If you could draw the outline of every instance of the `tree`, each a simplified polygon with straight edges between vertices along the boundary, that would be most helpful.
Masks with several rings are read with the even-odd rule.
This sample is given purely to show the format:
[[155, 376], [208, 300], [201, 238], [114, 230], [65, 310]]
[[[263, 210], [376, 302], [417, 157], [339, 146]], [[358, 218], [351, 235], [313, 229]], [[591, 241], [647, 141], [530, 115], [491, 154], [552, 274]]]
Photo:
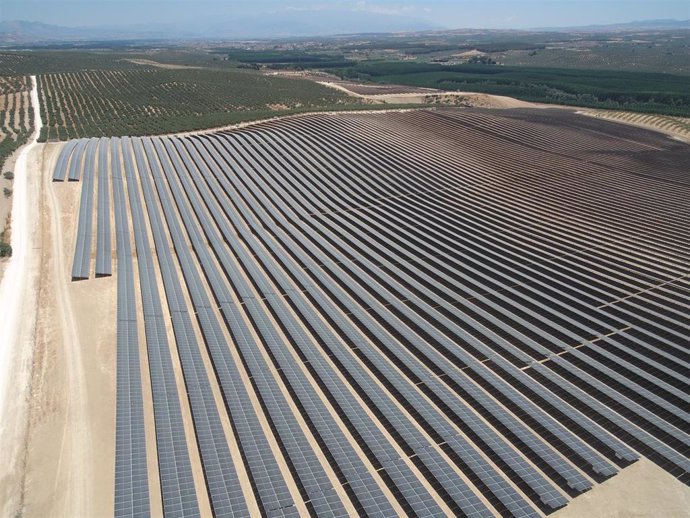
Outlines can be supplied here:
[[12, 254], [12, 248], [9, 244], [4, 242], [0, 242], [0, 257], [10, 257]]

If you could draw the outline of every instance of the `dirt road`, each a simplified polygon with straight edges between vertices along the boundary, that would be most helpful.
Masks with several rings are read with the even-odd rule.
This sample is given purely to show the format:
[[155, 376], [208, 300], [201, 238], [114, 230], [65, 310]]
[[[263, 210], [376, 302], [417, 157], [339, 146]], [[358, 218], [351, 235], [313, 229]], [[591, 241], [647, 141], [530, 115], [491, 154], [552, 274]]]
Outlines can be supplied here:
[[37, 247], [39, 211], [35, 210], [37, 206], [40, 181], [40, 174], [37, 168], [41, 146], [36, 143], [42, 124], [40, 116], [36, 78], [32, 76], [31, 100], [34, 110], [34, 132], [28, 142], [19, 152], [14, 170], [15, 175], [11, 222], [12, 230], [11, 246], [14, 252], [6, 267], [0, 286], [0, 447], [3, 454], [3, 461], [0, 465], [0, 502], [4, 503], [6, 516], [18, 496], [15, 490], [17, 474], [22, 471], [23, 458], [21, 437], [25, 436], [32, 352], [34, 339], [40, 254]]
[[21, 149], [16, 162], [11, 222], [12, 232], [11, 245], [14, 252], [6, 267], [4, 276], [0, 284], [0, 335], [0, 398], [0, 436], [4, 428], [13, 425], [6, 418], [6, 406], [12, 403], [9, 397], [15, 387], [9, 386], [13, 356], [19, 352], [15, 346], [20, 343], [20, 339], [31, 326], [26, 317], [31, 292], [35, 288], [29, 285], [29, 265], [32, 259], [31, 240], [30, 232], [36, 227], [37, 211], [30, 209], [30, 202], [33, 195], [29, 188], [32, 179], [28, 177], [36, 172], [29, 166], [29, 157], [36, 146], [42, 123], [39, 110], [36, 77], [32, 76], [31, 102], [34, 108], [34, 132], [26, 145]]
[[[0, 430], [0, 516], [75, 518], [102, 516], [112, 513], [114, 402], [113, 355], [109, 350], [114, 340], [114, 319], [109, 312], [114, 307], [112, 281], [75, 286], [69, 278], [69, 263], [74, 244], [74, 222], [78, 204], [79, 184], [53, 184], [51, 175], [62, 144], [36, 144], [35, 137], [19, 156], [16, 167], [12, 243], [14, 254], [0, 288], [0, 355], [1, 407]], [[37, 94], [34, 82], [34, 114], [39, 114]], [[88, 316], [82, 321], [75, 316], [82, 313]], [[42, 121], [36, 120], [37, 133]], [[86, 309], [79, 301], [88, 301]]]

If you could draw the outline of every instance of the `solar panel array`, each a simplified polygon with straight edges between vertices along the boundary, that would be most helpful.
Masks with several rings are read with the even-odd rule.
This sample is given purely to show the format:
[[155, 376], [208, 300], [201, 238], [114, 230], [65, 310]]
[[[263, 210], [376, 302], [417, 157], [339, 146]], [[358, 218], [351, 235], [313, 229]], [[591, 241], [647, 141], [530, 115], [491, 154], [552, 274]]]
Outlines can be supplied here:
[[[115, 516], [148, 516], [151, 499], [160, 499], [166, 517], [200, 516], [207, 507], [216, 516], [540, 516], [554, 511], [644, 456], [686, 484], [690, 483], [690, 320], [687, 301], [690, 294], [690, 152], [686, 145], [646, 131], [592, 120], [564, 111], [466, 109], [380, 114], [317, 115], [273, 121], [237, 131], [195, 136], [74, 141], [59, 155], [53, 179], [83, 179], [73, 278], [89, 278], [94, 178], [97, 182], [96, 276], [110, 274], [110, 181], [116, 229], [118, 300], [116, 479]], [[149, 495], [137, 321], [144, 322], [154, 422], [161, 495]], [[130, 220], [136, 251], [130, 249]]]

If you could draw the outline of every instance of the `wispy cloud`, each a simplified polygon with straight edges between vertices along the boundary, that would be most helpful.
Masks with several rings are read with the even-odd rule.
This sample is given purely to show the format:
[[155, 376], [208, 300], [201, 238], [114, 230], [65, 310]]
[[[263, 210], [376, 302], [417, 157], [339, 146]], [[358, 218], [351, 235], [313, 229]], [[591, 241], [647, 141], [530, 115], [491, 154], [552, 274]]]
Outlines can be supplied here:
[[287, 11], [306, 12], [333, 11], [364, 12], [375, 14], [401, 16], [414, 14], [416, 12], [430, 13], [431, 9], [427, 7], [422, 8], [414, 5], [406, 4], [385, 4], [363, 0], [356, 0], [358, 1], [345, 3], [339, 2], [337, 4], [329, 3], [325, 3], [305, 5], [292, 5], [276, 9], [275, 12]]
[[356, 9], [354, 10], [369, 12], [378, 14], [397, 15], [408, 15], [419, 9], [415, 6], [409, 5], [383, 5], [367, 2], [364, 0], [360, 0], [356, 2]]

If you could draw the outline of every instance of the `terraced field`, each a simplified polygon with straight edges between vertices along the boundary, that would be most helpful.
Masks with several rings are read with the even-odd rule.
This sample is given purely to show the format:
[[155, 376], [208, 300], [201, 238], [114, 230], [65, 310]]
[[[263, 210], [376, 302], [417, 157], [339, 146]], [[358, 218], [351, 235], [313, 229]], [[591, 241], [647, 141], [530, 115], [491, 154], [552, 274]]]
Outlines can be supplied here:
[[[117, 277], [117, 383], [114, 513], [117, 517], [148, 516], [154, 502], [168, 516], [293, 516], [541, 516], [552, 513], [645, 456], [683, 484], [690, 484], [690, 369], [688, 299], [690, 292], [690, 152], [687, 145], [650, 132], [556, 110], [490, 110], [470, 109], [379, 114], [315, 115], [279, 120], [236, 131], [189, 137], [119, 138], [75, 141], [64, 146], [53, 179], [80, 181], [81, 199], [72, 277], [91, 283], [114, 272]], [[144, 416], [153, 413], [156, 435], [147, 437]], [[160, 480], [160, 492], [149, 490], [150, 474]], [[193, 437], [183, 424], [192, 419]]]

